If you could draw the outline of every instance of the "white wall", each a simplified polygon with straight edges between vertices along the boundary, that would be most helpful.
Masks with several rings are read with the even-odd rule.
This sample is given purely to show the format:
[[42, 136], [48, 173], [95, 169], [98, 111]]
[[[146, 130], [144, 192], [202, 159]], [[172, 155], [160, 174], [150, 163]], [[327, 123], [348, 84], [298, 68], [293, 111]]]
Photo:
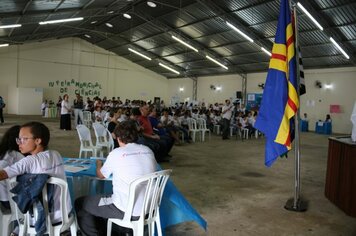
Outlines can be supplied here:
[[[198, 101], [203, 101], [208, 104], [217, 102], [222, 103], [227, 99], [236, 98], [236, 91], [242, 91], [242, 78], [236, 74], [219, 76], [201, 77], [198, 78], [198, 84], [197, 97]], [[213, 85], [216, 87], [221, 86], [221, 91], [216, 90], [212, 90], [209, 86]]]
[[[168, 88], [168, 93], [170, 97], [166, 104], [170, 104], [171, 100], [173, 101], [177, 99], [180, 102], [190, 101], [192, 100], [193, 90], [193, 80], [189, 78], [185, 78], [181, 79], [169, 79]], [[180, 88], [183, 88], [183, 91], [180, 91]]]
[[[348, 68], [337, 68], [329, 69], [307, 70], [304, 71], [306, 84], [307, 93], [301, 96], [300, 101], [301, 106], [300, 110], [301, 114], [307, 113], [309, 118], [309, 130], [315, 130], [315, 122], [320, 119], [324, 121], [326, 114], [330, 114], [333, 121], [333, 133], [350, 133], [352, 128], [350, 118], [354, 103], [356, 100], [356, 67], [350, 67]], [[247, 92], [259, 92], [262, 90], [256, 85], [259, 83], [264, 83], [267, 73], [252, 73], [247, 75]], [[341, 105], [341, 113], [330, 113], [330, 105]], [[322, 83], [323, 88], [318, 88], [314, 85], [316, 80], [318, 80]], [[326, 84], [328, 85], [332, 85], [333, 88], [329, 89], [324, 88]]]
[[[55, 40], [38, 43], [34, 43], [17, 46], [12, 46], [4, 48], [0, 48], [0, 91], [5, 100], [8, 101], [8, 95], [4, 89], [9, 87], [32, 88], [43, 88], [44, 99], [57, 101], [59, 95], [69, 94], [71, 101], [74, 97], [74, 93], [79, 89], [84, 97], [88, 96], [92, 98], [96, 95], [109, 97], [116, 96], [120, 96], [122, 100], [129, 99], [141, 99], [146, 100], [158, 97], [167, 101], [170, 97], [168, 94], [168, 82], [166, 78], [144, 68], [112, 53], [95, 46], [83, 40], [74, 38]], [[84, 83], [90, 83], [93, 87], [81, 88], [77, 88]]]

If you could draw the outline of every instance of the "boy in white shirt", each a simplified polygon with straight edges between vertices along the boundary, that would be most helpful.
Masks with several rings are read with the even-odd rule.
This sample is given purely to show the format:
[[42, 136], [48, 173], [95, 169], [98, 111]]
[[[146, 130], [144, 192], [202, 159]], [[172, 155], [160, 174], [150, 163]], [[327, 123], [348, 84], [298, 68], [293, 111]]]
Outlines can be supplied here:
[[[77, 213], [78, 223], [83, 233], [88, 236], [106, 235], [106, 222], [108, 218], [117, 218], [122, 219], [124, 215], [124, 211], [128, 203], [129, 187], [131, 182], [136, 179], [147, 174], [155, 172], [157, 168], [157, 164], [153, 152], [146, 146], [135, 143], [138, 138], [138, 134], [135, 123], [132, 120], [119, 123], [115, 128], [114, 133], [117, 138], [120, 147], [113, 150], [109, 155], [104, 165], [101, 160], [97, 160], [97, 176], [102, 179], [112, 176], [113, 194], [108, 196], [99, 195], [95, 196], [87, 196], [79, 198], [75, 201], [75, 208]], [[140, 210], [142, 207], [142, 198], [138, 197], [141, 201], [137, 201], [135, 204], [132, 217], [134, 219], [138, 219]], [[144, 194], [144, 190], [139, 192]], [[145, 186], [141, 186], [143, 189]]]

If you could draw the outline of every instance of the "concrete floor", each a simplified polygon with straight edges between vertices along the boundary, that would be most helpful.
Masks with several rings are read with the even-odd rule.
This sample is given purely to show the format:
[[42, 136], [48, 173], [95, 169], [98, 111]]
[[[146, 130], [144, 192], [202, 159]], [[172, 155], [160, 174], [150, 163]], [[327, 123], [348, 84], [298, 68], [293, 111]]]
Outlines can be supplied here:
[[[194, 222], [189, 222], [170, 227], [166, 231], [166, 235], [183, 236], [218, 235], [226, 236], [233, 235], [336, 235], [349, 236], [356, 235], [356, 219], [348, 216], [325, 198], [324, 191], [327, 159], [328, 137], [310, 132], [301, 134], [301, 194], [309, 203], [308, 211], [301, 213], [291, 212], [284, 209], [285, 202], [293, 196], [294, 170], [294, 153], [290, 154], [288, 159], [278, 159], [271, 168], [264, 167], [264, 138], [243, 141], [234, 139], [222, 141], [220, 136], [212, 135], [210, 141], [174, 147], [171, 152], [173, 158], [170, 163], [163, 163], [161, 167], [174, 169], [171, 179], [192, 205], [208, 223], [207, 233]], [[5, 125], [0, 126], [0, 136], [12, 125], [24, 123], [31, 120], [37, 120], [45, 123], [51, 130], [50, 148], [57, 150], [65, 157], [77, 157], [79, 150], [79, 142], [76, 131], [59, 131], [59, 120], [42, 118], [38, 116], [7, 116], [5, 118]]]

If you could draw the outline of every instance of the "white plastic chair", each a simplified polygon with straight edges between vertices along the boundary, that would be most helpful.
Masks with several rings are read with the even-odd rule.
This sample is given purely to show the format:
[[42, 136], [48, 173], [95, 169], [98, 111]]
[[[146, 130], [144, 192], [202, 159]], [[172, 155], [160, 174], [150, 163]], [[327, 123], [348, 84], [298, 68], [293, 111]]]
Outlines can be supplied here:
[[202, 135], [202, 134], [201, 130], [197, 127], [197, 123], [195, 119], [191, 118], [188, 118], [188, 123], [189, 131], [191, 134], [191, 136], [194, 143], [196, 140], [196, 135], [197, 133], [201, 135]]
[[80, 141], [80, 149], [79, 158], [83, 157], [82, 156], [83, 151], [86, 158], [89, 151], [93, 156], [97, 157], [97, 154], [99, 150], [100, 152], [101, 157], [103, 157], [102, 147], [100, 146], [94, 146], [92, 142], [91, 135], [89, 128], [84, 125], [78, 125], [77, 127], [77, 131]]
[[[141, 177], [134, 181], [130, 185], [129, 196], [129, 200], [126, 209], [124, 210], [125, 214], [123, 219], [117, 219], [109, 218], [107, 225], [107, 236], [111, 236], [112, 223], [119, 225], [123, 227], [130, 228], [133, 230], [133, 236], [144, 236], [144, 226], [148, 224], [148, 235], [150, 236], [154, 235], [155, 231], [155, 226], [156, 224], [158, 236], [162, 236], [162, 231], [160, 221], [159, 209], [164, 189], [172, 170], [164, 170], [149, 174]], [[139, 219], [136, 221], [132, 221], [131, 218], [135, 203], [140, 193], [144, 193], [143, 204], [140, 215]], [[142, 190], [142, 185], [146, 186]]]
[[92, 113], [89, 111], [83, 111], [83, 124], [87, 126], [89, 128], [91, 127], [93, 119], [92, 118]]
[[[72, 212], [70, 215], [67, 209], [67, 205], [68, 187], [67, 182], [59, 178], [52, 177], [47, 180], [47, 183], [44, 187], [42, 191], [42, 201], [45, 213], [46, 223], [46, 230], [45, 234], [47, 234], [50, 236], [60, 236], [61, 233], [69, 229], [72, 236], [77, 236], [77, 225], [75, 216]], [[14, 195], [9, 190], [9, 196], [11, 209], [15, 214], [19, 224], [19, 236], [32, 235], [36, 235], [35, 227], [30, 224], [33, 222], [33, 217], [37, 218], [37, 211], [36, 207], [33, 208], [34, 216], [32, 216], [28, 211], [26, 214], [22, 215], [16, 204], [12, 199]], [[61, 215], [62, 221], [56, 225], [52, 225], [49, 210], [48, 203], [47, 184], [52, 184], [56, 187], [60, 189], [60, 203]], [[15, 176], [7, 181], [8, 190], [17, 185]]]
[[250, 138], [249, 137], [249, 129], [245, 128], [243, 128], [241, 129], [242, 133], [242, 137], [246, 139]]
[[102, 123], [94, 122], [92, 125], [96, 138], [96, 146], [105, 147], [108, 152], [109, 153], [112, 149], [113, 146], [112, 145], [110, 142], [111, 139], [112, 141], [112, 137], [110, 133], [108, 133], [107, 129]]
[[202, 141], [205, 141], [205, 133], [208, 133], [209, 135], [209, 142], [210, 140], [210, 129], [207, 128], [206, 124], [206, 120], [202, 118], [198, 118], [197, 121], [198, 125], [198, 129], [201, 131], [202, 137]]
[[10, 234], [12, 227], [12, 223], [10, 223], [16, 219], [14, 214], [12, 214], [12, 211], [6, 212], [4, 208], [3, 210], [0, 206], [0, 221], [1, 227], [0, 231], [1, 235], [6, 235], [6, 236]]

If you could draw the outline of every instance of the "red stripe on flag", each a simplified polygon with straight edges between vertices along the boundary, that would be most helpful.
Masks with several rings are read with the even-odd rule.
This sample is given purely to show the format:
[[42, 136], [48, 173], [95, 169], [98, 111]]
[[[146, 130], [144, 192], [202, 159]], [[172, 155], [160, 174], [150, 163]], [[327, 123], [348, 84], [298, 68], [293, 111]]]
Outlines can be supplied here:
[[292, 99], [288, 98], [288, 102], [287, 100], [289, 106], [294, 112], [295, 114], [297, 110], [297, 107], [295, 103], [294, 103]]
[[285, 56], [281, 54], [272, 54], [272, 56], [271, 57], [275, 59], [280, 59], [278, 60], [286, 61], [286, 56]]
[[294, 41], [293, 34], [292, 36], [288, 38], [286, 45], [287, 45], [287, 49]]

